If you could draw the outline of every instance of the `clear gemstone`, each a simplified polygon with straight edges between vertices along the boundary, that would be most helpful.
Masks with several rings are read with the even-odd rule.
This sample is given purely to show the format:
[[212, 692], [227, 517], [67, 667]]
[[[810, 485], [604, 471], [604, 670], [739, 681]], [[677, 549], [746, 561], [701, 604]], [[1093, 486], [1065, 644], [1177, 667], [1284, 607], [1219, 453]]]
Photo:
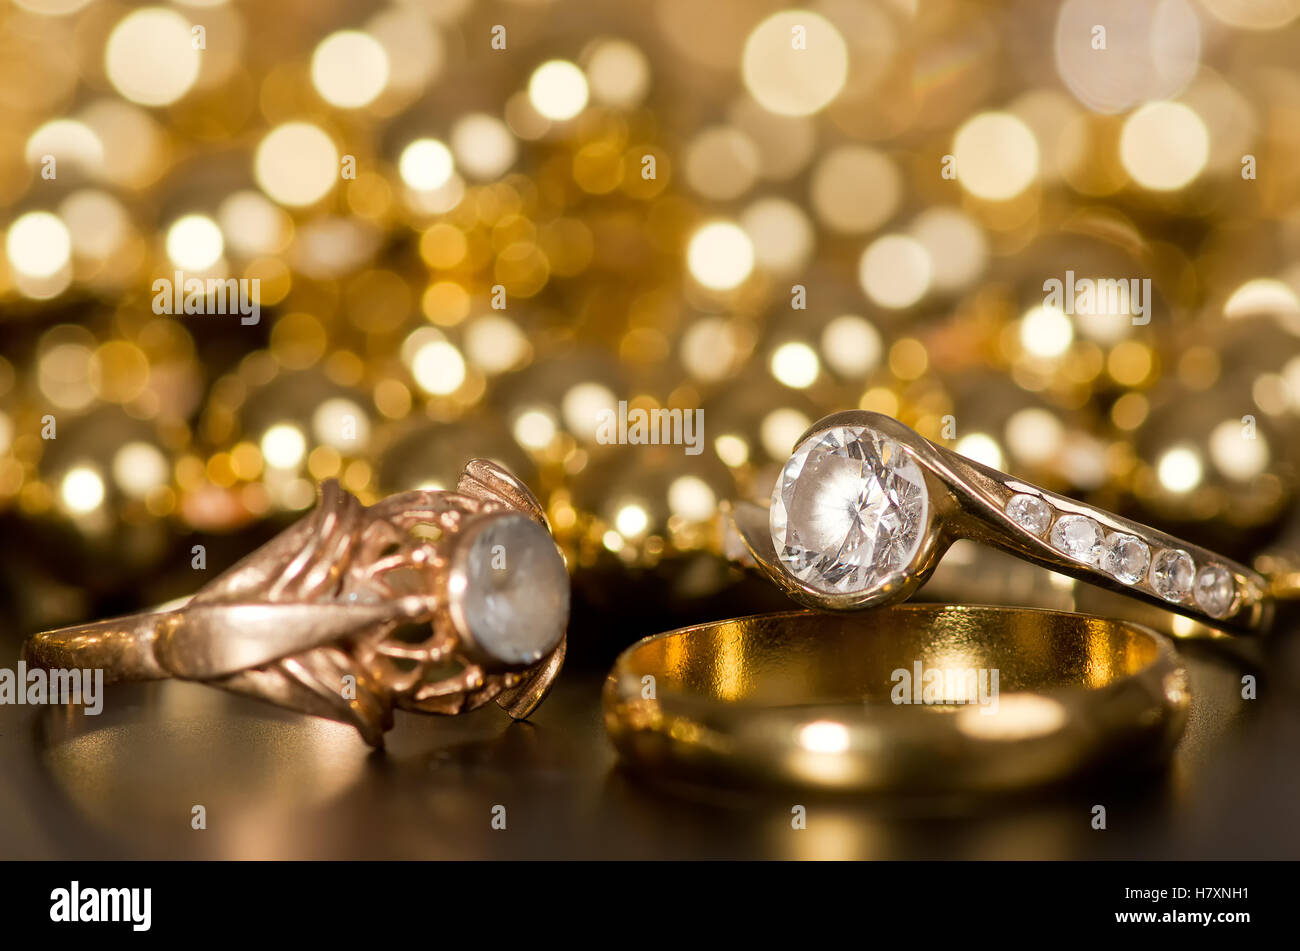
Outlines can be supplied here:
[[1048, 504], [1036, 496], [1025, 494], [1016, 494], [1011, 497], [1006, 506], [1005, 512], [1012, 521], [1036, 536], [1041, 536], [1050, 525], [1052, 513]]
[[1153, 559], [1149, 575], [1151, 586], [1161, 597], [1173, 602], [1183, 602], [1191, 592], [1194, 573], [1194, 564], [1190, 555], [1184, 550], [1164, 549], [1157, 553]]
[[1229, 612], [1235, 599], [1235, 582], [1230, 572], [1218, 565], [1207, 565], [1197, 573], [1194, 586], [1195, 601], [1208, 614], [1215, 617], [1223, 617]]
[[804, 440], [785, 465], [774, 488], [770, 513], [770, 527], [777, 556], [791, 574], [817, 591], [834, 594], [864, 594], [911, 563], [919, 548], [928, 516], [928, 494], [921, 469], [898, 445], [869, 427], [837, 427]]
[[1123, 533], [1114, 533], [1106, 539], [1101, 558], [1101, 567], [1107, 572], [1124, 583], [1130, 585], [1138, 583], [1146, 575], [1150, 561], [1150, 549], [1146, 544], [1135, 536]]
[[1081, 515], [1066, 515], [1058, 519], [1052, 529], [1050, 539], [1053, 546], [1074, 560], [1088, 564], [1096, 564], [1101, 551], [1103, 536], [1102, 530], [1092, 519]]
[[473, 645], [496, 661], [511, 665], [529, 665], [541, 659], [559, 643], [569, 620], [570, 590], [565, 564], [549, 532], [530, 518], [517, 512], [491, 516], [470, 544], [457, 552], [456, 573], [464, 577], [464, 586], [458, 596]]

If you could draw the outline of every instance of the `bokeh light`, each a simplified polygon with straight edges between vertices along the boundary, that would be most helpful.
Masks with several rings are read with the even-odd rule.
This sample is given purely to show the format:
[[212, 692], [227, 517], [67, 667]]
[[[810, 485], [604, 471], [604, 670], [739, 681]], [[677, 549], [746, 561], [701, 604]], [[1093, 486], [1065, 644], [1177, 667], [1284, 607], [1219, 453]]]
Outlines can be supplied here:
[[710, 198], [723, 201], [738, 197], [748, 191], [757, 180], [760, 160], [758, 150], [745, 134], [733, 128], [722, 126], [705, 129], [688, 146], [685, 157], [685, 178], [697, 192]]
[[539, 65], [530, 78], [528, 88], [530, 102], [539, 114], [549, 119], [562, 121], [574, 118], [586, 107], [589, 93], [586, 78], [580, 68], [571, 62], [563, 60], [551, 60]]
[[257, 147], [254, 162], [254, 173], [259, 186], [275, 201], [288, 206], [304, 206], [314, 204], [331, 191], [341, 173], [339, 154], [331, 138], [317, 126], [307, 122], [295, 121], [278, 126], [265, 136]]
[[1004, 465], [1003, 454], [996, 440], [988, 434], [975, 432], [960, 437], [954, 445], [954, 450], [964, 456], [975, 461], [991, 467], [1001, 469]]
[[1015, 198], [1033, 183], [1039, 171], [1039, 155], [1037, 142], [1031, 130], [1020, 118], [1008, 113], [986, 112], [967, 120], [958, 130], [952, 142], [958, 181], [971, 194], [980, 198], [999, 201]]
[[845, 233], [865, 233], [880, 227], [894, 214], [902, 198], [902, 179], [894, 164], [884, 155], [875, 149], [859, 146], [844, 146], [831, 151], [818, 164], [811, 179], [810, 198], [819, 218], [833, 230]]
[[122, 18], [112, 30], [105, 48], [104, 69], [111, 83], [126, 99], [148, 106], [163, 106], [177, 101], [191, 89], [200, 73], [200, 51], [193, 46], [190, 23], [176, 11], [160, 7], [145, 7], [133, 11]]
[[1073, 340], [1074, 331], [1072, 323], [1067, 315], [1059, 308], [1048, 306], [1034, 307], [1025, 314], [1020, 323], [1020, 342], [1024, 349], [1035, 356], [1049, 359], [1061, 357], [1069, 348]]
[[800, 342], [792, 342], [781, 345], [773, 352], [770, 363], [771, 372], [780, 382], [792, 388], [801, 389], [810, 386], [817, 378], [819, 371], [819, 362], [816, 352], [807, 344]]
[[531, 407], [518, 414], [513, 426], [513, 433], [517, 441], [526, 448], [540, 451], [551, 445], [558, 434], [559, 428], [555, 416], [549, 409], [541, 407]]
[[879, 306], [891, 309], [900, 309], [910, 307], [922, 298], [929, 289], [932, 276], [932, 264], [924, 246], [913, 238], [903, 235], [886, 235], [872, 242], [862, 254], [859, 269], [859, 280], [868, 297]]
[[982, 276], [988, 266], [990, 255], [988, 240], [983, 230], [965, 213], [954, 208], [933, 207], [920, 214], [912, 224], [908, 233], [925, 249], [932, 268], [932, 283], [936, 290], [949, 293], [960, 291], [970, 286]]
[[41, 278], [52, 276], [68, 265], [71, 253], [72, 244], [68, 229], [60, 219], [51, 213], [39, 211], [24, 214], [11, 224], [6, 235], [6, 252], [10, 265], [18, 272], [33, 277]]
[[465, 380], [466, 366], [460, 352], [449, 342], [442, 340], [432, 340], [420, 347], [415, 354], [411, 369], [416, 383], [427, 393], [442, 396], [454, 393]]
[[95, 511], [102, 505], [105, 497], [105, 486], [101, 475], [93, 466], [79, 465], [68, 470], [60, 484], [60, 496], [63, 503], [68, 510], [76, 514], [84, 514]]
[[1267, 438], [1256, 429], [1248, 429], [1238, 419], [1229, 419], [1220, 423], [1211, 431], [1208, 443], [1210, 457], [1217, 469], [1228, 478], [1240, 481], [1248, 481], [1260, 475], [1267, 469], [1271, 456]]
[[1160, 483], [1171, 492], [1179, 493], [1186, 492], [1196, 487], [1201, 482], [1203, 475], [1203, 466], [1200, 454], [1193, 446], [1178, 446], [1168, 450], [1159, 457], [1156, 468]]
[[167, 483], [169, 475], [168, 462], [162, 451], [151, 443], [136, 441], [123, 446], [114, 454], [112, 470], [114, 481], [121, 491], [134, 498], [143, 499], [151, 492]]
[[293, 469], [300, 465], [306, 453], [306, 441], [302, 432], [297, 426], [286, 423], [279, 423], [268, 428], [261, 439], [260, 448], [267, 465], [279, 469]]
[[739, 285], [750, 275], [755, 263], [754, 245], [744, 231], [736, 225], [728, 222], [712, 222], [700, 228], [690, 240], [687, 250], [687, 261], [692, 276], [704, 286], [716, 290], [729, 290]]
[[355, 109], [363, 107], [375, 100], [383, 91], [389, 75], [388, 57], [383, 45], [370, 34], [353, 30], [344, 30], [329, 35], [318, 44], [312, 56], [311, 67], [312, 82], [318, 93], [330, 104], [343, 108]]
[[849, 60], [847, 44], [835, 25], [821, 15], [805, 10], [789, 10], [774, 14], [757, 25], [745, 42], [742, 63], [743, 80], [751, 95], [765, 108], [777, 114], [799, 116], [814, 113], [828, 105], [843, 88], [848, 74]]
[[460, 118], [453, 127], [450, 139], [456, 165], [472, 177], [481, 180], [492, 180], [500, 177], [514, 164], [517, 154], [516, 142], [506, 123], [487, 114], [473, 113]]
[[190, 214], [177, 219], [168, 230], [166, 244], [168, 257], [179, 268], [192, 271], [206, 271], [219, 261], [224, 251], [224, 241], [221, 230], [213, 220], [205, 215]]
[[821, 336], [822, 350], [826, 362], [837, 372], [847, 377], [862, 377], [874, 370], [880, 362], [883, 346], [881, 335], [871, 323], [858, 315], [846, 314], [834, 318], [826, 324]]
[[641, 103], [647, 94], [650, 83], [650, 65], [644, 53], [634, 43], [620, 39], [607, 39], [598, 42], [591, 51], [584, 66], [592, 97], [604, 105], [622, 108], [631, 108]]
[[81, 189], [69, 195], [58, 207], [58, 216], [67, 227], [74, 255], [97, 261], [103, 261], [122, 249], [133, 231], [130, 213], [118, 199], [109, 193], [93, 189]]
[[419, 191], [433, 191], [446, 185], [451, 178], [454, 170], [452, 153], [442, 142], [431, 138], [422, 138], [412, 142], [403, 149], [399, 161], [399, 170], [403, 181], [410, 187]]
[[56, 119], [42, 125], [29, 136], [25, 150], [27, 162], [33, 166], [42, 165], [46, 156], [51, 156], [59, 163], [64, 163], [80, 169], [85, 174], [96, 175], [102, 170], [104, 159], [104, 145], [95, 131], [82, 121], [71, 119]]
[[796, 203], [779, 198], [764, 198], [747, 207], [740, 217], [740, 224], [752, 243], [757, 264], [770, 272], [778, 274], [792, 274], [802, 269], [814, 252], [815, 230], [807, 215]]
[[1066, 0], [1058, 11], [1055, 41], [1056, 66], [1061, 78], [1081, 103], [1100, 113], [1116, 114], [1148, 100], [1173, 98], [1191, 81], [1200, 64], [1201, 40], [1200, 18], [1189, 0]]
[[1120, 142], [1120, 153], [1125, 169], [1143, 187], [1158, 191], [1176, 190], [1187, 185], [1201, 173], [1207, 163], [1209, 152], [1209, 136], [1204, 124], [1198, 115], [1185, 104], [1174, 102], [1151, 102], [1131, 114], [1125, 122]]

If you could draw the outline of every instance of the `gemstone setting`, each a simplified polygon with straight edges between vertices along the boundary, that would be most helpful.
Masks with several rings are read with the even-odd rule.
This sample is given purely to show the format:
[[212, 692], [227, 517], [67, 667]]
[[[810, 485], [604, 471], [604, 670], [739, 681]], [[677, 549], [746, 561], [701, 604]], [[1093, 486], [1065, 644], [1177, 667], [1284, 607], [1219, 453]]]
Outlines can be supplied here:
[[910, 565], [919, 551], [929, 519], [928, 491], [922, 470], [900, 445], [868, 426], [841, 426], [818, 433], [799, 445], [783, 468], [774, 487], [770, 510], [770, 529], [776, 554], [785, 569], [802, 583], [819, 592], [837, 595], [865, 595]]
[[1164, 599], [1173, 602], [1184, 602], [1191, 592], [1195, 570], [1191, 556], [1185, 551], [1178, 549], [1164, 549], [1157, 553], [1153, 559], [1149, 573], [1149, 581], [1154, 591]]
[[1041, 537], [1051, 524], [1052, 512], [1047, 503], [1037, 496], [1022, 493], [1011, 496], [1006, 505], [1005, 512], [1012, 521], [1032, 534]]
[[1194, 584], [1194, 594], [1196, 602], [1207, 614], [1217, 618], [1225, 617], [1230, 611], [1235, 600], [1235, 584], [1232, 574], [1220, 565], [1211, 564], [1203, 567], [1197, 572]]
[[469, 529], [458, 545], [449, 582], [454, 613], [476, 651], [499, 664], [524, 667], [540, 660], [558, 645], [567, 627], [570, 605], [570, 588], [564, 561], [549, 532], [530, 517], [516, 512], [490, 516]]
[[1107, 537], [1104, 543], [1100, 564], [1103, 570], [1125, 584], [1132, 585], [1137, 584], [1146, 576], [1150, 562], [1150, 549], [1142, 540], [1130, 534], [1122, 533], [1114, 533]]
[[1052, 527], [1050, 539], [1052, 546], [1073, 560], [1086, 564], [1095, 565], [1101, 553], [1103, 538], [1102, 530], [1094, 520], [1085, 516], [1072, 514], [1061, 516]]

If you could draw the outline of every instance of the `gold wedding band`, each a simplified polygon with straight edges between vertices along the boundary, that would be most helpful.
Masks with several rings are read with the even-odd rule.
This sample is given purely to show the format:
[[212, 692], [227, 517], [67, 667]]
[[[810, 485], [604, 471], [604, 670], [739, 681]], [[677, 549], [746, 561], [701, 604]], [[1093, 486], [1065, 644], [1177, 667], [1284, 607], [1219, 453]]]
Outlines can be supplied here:
[[651, 777], [693, 781], [796, 786], [875, 792], [997, 792], [1049, 783], [1108, 766], [1152, 766], [1166, 760], [1184, 726], [1190, 691], [1185, 670], [1168, 640], [1138, 624], [1077, 614], [1003, 607], [906, 604], [850, 615], [794, 611], [696, 625], [646, 638], [621, 653], [605, 682], [604, 711], [607, 730], [627, 766]]

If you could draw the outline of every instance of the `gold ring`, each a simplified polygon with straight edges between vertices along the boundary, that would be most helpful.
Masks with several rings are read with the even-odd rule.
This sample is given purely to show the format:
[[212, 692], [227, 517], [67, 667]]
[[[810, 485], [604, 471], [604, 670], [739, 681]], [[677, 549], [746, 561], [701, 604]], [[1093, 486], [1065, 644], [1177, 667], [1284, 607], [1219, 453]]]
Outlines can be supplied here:
[[834, 611], [853, 610], [905, 601], [924, 583], [952, 541], [968, 539], [1000, 548], [1029, 562], [1135, 598], [1226, 632], [1244, 634], [1263, 632], [1270, 624], [1275, 604], [1268, 579], [1250, 568], [1156, 530], [1012, 477], [930, 442], [891, 417], [867, 411], [848, 411], [827, 416], [804, 433], [778, 477], [768, 509], [744, 502], [730, 508], [733, 525], [759, 568], [803, 605]]
[[368, 743], [381, 747], [395, 709], [453, 715], [494, 700], [516, 719], [526, 718], [545, 696], [563, 664], [569, 608], [568, 576], [539, 502], [525, 485], [503, 468], [485, 460], [471, 460], [453, 492], [424, 490], [397, 494], [367, 507], [332, 480], [323, 484], [321, 503], [314, 511], [212, 581], [181, 606], [36, 634], [23, 647], [26, 662], [47, 669], [103, 669], [105, 682], [170, 678], [193, 680], [355, 726]]
[[1070, 613], [998, 607], [907, 604], [854, 615], [790, 612], [711, 622], [646, 638], [621, 653], [606, 680], [603, 699], [606, 728], [622, 759], [636, 771], [657, 778], [879, 792], [996, 792], [1055, 782], [1102, 766], [1163, 763], [1184, 728], [1189, 694], [1187, 675], [1168, 639], [1134, 623]]

